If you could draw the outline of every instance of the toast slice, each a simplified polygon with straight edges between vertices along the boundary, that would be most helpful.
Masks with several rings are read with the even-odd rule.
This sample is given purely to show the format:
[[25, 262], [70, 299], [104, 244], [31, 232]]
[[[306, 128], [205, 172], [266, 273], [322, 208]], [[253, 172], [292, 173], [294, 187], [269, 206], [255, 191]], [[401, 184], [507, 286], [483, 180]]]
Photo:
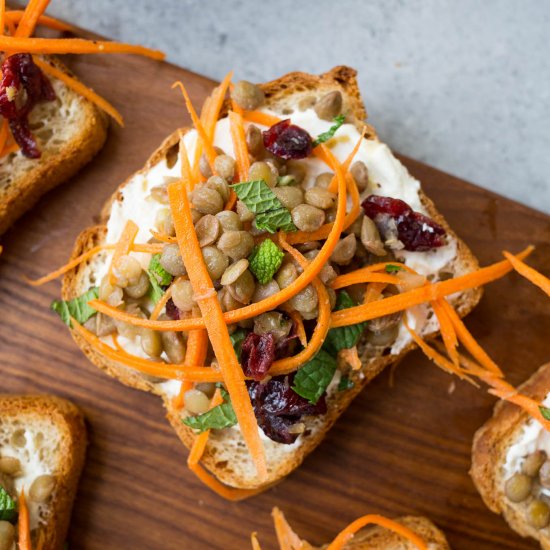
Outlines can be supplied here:
[[[32, 110], [29, 117], [30, 127], [42, 153], [40, 159], [31, 159], [24, 156], [20, 150], [9, 154], [0, 159], [0, 235], [4, 233], [23, 213], [32, 208], [42, 195], [71, 177], [82, 167], [90, 161], [103, 145], [107, 137], [108, 117], [88, 100], [81, 96], [57, 79], [49, 77], [57, 97], [55, 101], [39, 103]], [[46, 60], [65, 73], [70, 74], [67, 68], [56, 59], [49, 58]]]
[[[397, 338], [391, 347], [382, 348], [373, 346], [364, 338], [358, 346], [363, 368], [349, 373], [352, 388], [338, 392], [338, 380], [334, 379], [327, 396], [328, 412], [322, 416], [304, 418], [305, 429], [293, 445], [283, 445], [264, 437], [269, 476], [265, 483], [260, 482], [239, 430], [233, 428], [212, 432], [203, 459], [205, 466], [227, 485], [243, 488], [266, 487], [278, 481], [295, 469], [320, 442], [336, 420], [365, 385], [388, 365], [396, 362], [414, 347], [404, 326], [400, 326]], [[144, 187], [162, 184], [162, 178], [178, 177], [180, 168], [178, 153], [179, 131], [175, 131], [150, 158], [144, 167], [120, 186], [103, 210], [103, 224], [86, 230], [78, 238], [73, 253], [73, 258], [98, 245], [117, 241], [126, 216], [141, 214], [145, 219], [135, 242], [147, 242], [151, 236], [146, 226], [154, 221], [154, 210], [148, 198], [146, 209], [140, 207], [139, 202], [145, 199]], [[372, 148], [373, 165], [368, 168], [375, 178], [394, 186], [402, 181], [406, 196], [414, 198], [427, 215], [444, 227], [449, 237], [449, 246], [433, 255], [429, 251], [426, 256], [412, 252], [409, 258], [417, 269], [431, 265], [430, 278], [434, 280], [444, 276], [457, 276], [476, 269], [479, 265], [468, 248], [455, 234], [420, 187], [384, 144], [379, 142], [373, 129], [368, 127], [365, 144]], [[348, 67], [337, 67], [327, 73], [317, 76], [301, 73], [292, 73], [260, 86], [265, 95], [267, 109], [280, 115], [299, 112], [299, 105], [321, 97], [331, 91], [341, 91], [349, 126], [356, 135], [366, 116], [355, 78], [356, 72]], [[179, 390], [178, 381], [162, 382], [107, 358], [73, 332], [74, 339], [92, 362], [126, 385], [155, 393], [163, 398], [169, 420], [183, 443], [189, 448], [196, 434], [182, 422], [182, 412], [173, 407], [172, 400]], [[64, 300], [75, 298], [101, 282], [110, 254], [105, 251], [66, 275], [62, 292]], [[482, 291], [475, 289], [455, 296], [453, 304], [462, 317], [479, 302]], [[422, 319], [423, 327], [416, 327], [424, 336], [437, 334], [437, 323], [428, 310], [421, 307], [415, 311]], [[194, 132], [183, 128], [184, 140]], [[139, 353], [139, 346], [132, 346], [132, 353]], [[222, 111], [219, 127], [226, 120]], [[380, 159], [383, 166], [376, 164]]]
[[[0, 484], [16, 500], [22, 489], [24, 489], [29, 510], [33, 548], [41, 548], [49, 550], [60, 550], [64, 548], [73, 502], [76, 494], [78, 481], [84, 464], [86, 447], [86, 430], [83, 415], [75, 405], [63, 399], [51, 396], [22, 396], [0, 395]], [[33, 483], [41, 476], [53, 476], [53, 485], [50, 477], [42, 479], [42, 484], [50, 487], [40, 490], [40, 481], [33, 488]]]
[[[503, 516], [513, 530], [525, 537], [534, 537], [544, 549], [550, 549], [550, 510], [547, 504], [550, 491], [541, 484], [541, 479], [550, 468], [550, 462], [545, 462], [546, 457], [550, 457], [550, 437], [539, 422], [531, 418], [520, 408], [511, 403], [501, 401], [496, 404], [493, 415], [475, 434], [472, 450], [472, 464], [470, 472], [475, 485], [483, 500], [490, 510]], [[539, 368], [518, 390], [546, 406], [550, 404], [550, 363]], [[519, 477], [509, 482], [516, 475], [521, 475], [523, 479]], [[543, 480], [546, 486], [549, 480]], [[544, 505], [537, 504], [540, 500]]]

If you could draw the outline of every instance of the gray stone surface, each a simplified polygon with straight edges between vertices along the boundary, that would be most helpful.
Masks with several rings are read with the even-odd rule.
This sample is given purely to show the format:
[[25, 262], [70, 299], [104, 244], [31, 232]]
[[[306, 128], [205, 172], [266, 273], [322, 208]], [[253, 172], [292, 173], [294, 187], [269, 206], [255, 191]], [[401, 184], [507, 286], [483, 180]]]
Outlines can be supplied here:
[[238, 78], [263, 81], [292, 70], [320, 72], [340, 63], [358, 68], [360, 83], [371, 119], [382, 138], [396, 150], [539, 209], [550, 212], [550, 52], [550, 0], [373, 0], [284, 0], [268, 2], [249, 0], [98, 0], [86, 1], [54, 0], [49, 12], [117, 40], [137, 42], [165, 50], [170, 61], [219, 80], [231, 68]]

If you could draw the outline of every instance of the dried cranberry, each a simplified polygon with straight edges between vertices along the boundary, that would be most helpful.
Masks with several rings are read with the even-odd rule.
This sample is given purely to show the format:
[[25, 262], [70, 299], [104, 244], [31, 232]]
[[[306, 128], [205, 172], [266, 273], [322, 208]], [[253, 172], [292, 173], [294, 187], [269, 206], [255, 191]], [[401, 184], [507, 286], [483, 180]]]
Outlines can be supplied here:
[[30, 158], [40, 158], [40, 153], [36, 141], [29, 128], [28, 116], [33, 107], [41, 101], [51, 101], [57, 98], [50, 82], [33, 60], [31, 54], [21, 53], [7, 57], [1, 66], [2, 76], [0, 83], [0, 114], [9, 121], [10, 129], [16, 142], [21, 148], [23, 154]]
[[269, 438], [279, 443], [290, 444], [296, 440], [298, 435], [289, 431], [290, 426], [296, 423], [305, 415], [316, 415], [325, 414], [327, 410], [326, 401], [324, 396], [314, 405], [293, 391], [291, 387], [293, 382], [294, 374], [290, 375], [274, 377], [265, 384], [253, 381], [248, 383], [248, 390], [257, 420], [260, 427]]
[[180, 320], [180, 311], [177, 307], [171, 297], [167, 302], [165, 308], [166, 314], [170, 319], [175, 320]]
[[265, 377], [275, 358], [275, 338], [272, 333], [268, 333], [260, 335], [253, 333], [249, 333], [243, 341], [241, 355], [241, 363], [245, 375], [259, 381]]
[[291, 124], [289, 119], [285, 119], [269, 128], [269, 129], [263, 132], [264, 145], [267, 150], [279, 157], [285, 159], [300, 159], [308, 157], [311, 153], [312, 149], [312, 138], [306, 131], [298, 126]]
[[445, 245], [443, 237], [446, 233], [444, 228], [423, 214], [413, 211], [411, 207], [403, 201], [395, 198], [371, 195], [363, 201], [362, 206], [366, 215], [377, 223], [380, 229], [383, 225], [383, 220], [389, 216], [396, 223], [398, 239], [403, 243], [405, 250], [414, 251], [425, 251]]

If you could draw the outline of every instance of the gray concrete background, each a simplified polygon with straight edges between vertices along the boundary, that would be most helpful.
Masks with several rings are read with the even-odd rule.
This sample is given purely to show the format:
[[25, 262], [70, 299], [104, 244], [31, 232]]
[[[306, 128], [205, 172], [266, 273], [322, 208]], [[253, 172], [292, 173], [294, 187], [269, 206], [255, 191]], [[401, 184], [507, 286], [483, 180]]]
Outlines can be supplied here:
[[358, 68], [360, 84], [371, 120], [384, 140], [396, 150], [546, 212], [550, 212], [550, 0], [339, 0], [285, 0], [266, 2], [247, 0], [53, 0], [49, 12], [114, 39], [145, 44], [166, 51], [170, 61], [218, 80], [231, 68], [237, 77], [257, 81], [269, 80], [291, 70], [320, 72], [340, 63]]

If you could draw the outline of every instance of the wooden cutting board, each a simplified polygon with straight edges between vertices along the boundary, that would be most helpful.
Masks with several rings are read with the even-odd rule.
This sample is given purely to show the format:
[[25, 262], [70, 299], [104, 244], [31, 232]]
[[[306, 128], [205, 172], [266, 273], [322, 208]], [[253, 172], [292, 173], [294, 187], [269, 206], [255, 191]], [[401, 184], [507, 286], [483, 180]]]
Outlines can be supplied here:
[[[392, 516], [419, 514], [429, 516], [446, 532], [453, 549], [525, 549], [537, 547], [515, 535], [504, 522], [485, 508], [469, 477], [470, 449], [473, 433], [490, 415], [495, 398], [438, 370], [419, 353], [411, 353], [391, 375], [388, 370], [366, 388], [302, 467], [276, 488], [243, 503], [226, 503], [203, 486], [185, 467], [186, 452], [165, 420], [160, 399], [125, 387], [98, 370], [79, 351], [58, 318], [48, 308], [61, 289], [58, 281], [37, 289], [24, 285], [22, 273], [35, 278], [66, 262], [78, 232], [95, 221], [103, 203], [125, 178], [142, 166], [149, 155], [172, 130], [189, 122], [179, 93], [169, 88], [175, 79], [184, 81], [198, 106], [213, 86], [212, 81], [174, 66], [128, 56], [83, 56], [67, 60], [71, 68], [86, 82], [115, 104], [125, 116], [126, 128], [113, 127], [103, 152], [74, 179], [49, 194], [1, 239], [6, 251], [0, 258], [0, 391], [18, 393], [54, 393], [71, 399], [85, 410], [89, 431], [88, 457], [73, 515], [69, 541], [70, 549], [249, 549], [249, 532], [258, 531], [267, 548], [276, 548], [270, 512], [275, 504], [283, 509], [300, 535], [319, 545], [327, 541], [354, 518], [372, 511]], [[502, 249], [517, 251], [530, 242], [538, 246], [530, 261], [537, 268], [550, 272], [550, 217], [410, 159], [401, 158], [483, 264], [498, 260]], [[540, 291], [513, 274], [488, 287], [480, 305], [468, 319], [468, 327], [506, 372], [513, 385], [522, 382], [540, 365], [549, 360], [550, 306]]]

